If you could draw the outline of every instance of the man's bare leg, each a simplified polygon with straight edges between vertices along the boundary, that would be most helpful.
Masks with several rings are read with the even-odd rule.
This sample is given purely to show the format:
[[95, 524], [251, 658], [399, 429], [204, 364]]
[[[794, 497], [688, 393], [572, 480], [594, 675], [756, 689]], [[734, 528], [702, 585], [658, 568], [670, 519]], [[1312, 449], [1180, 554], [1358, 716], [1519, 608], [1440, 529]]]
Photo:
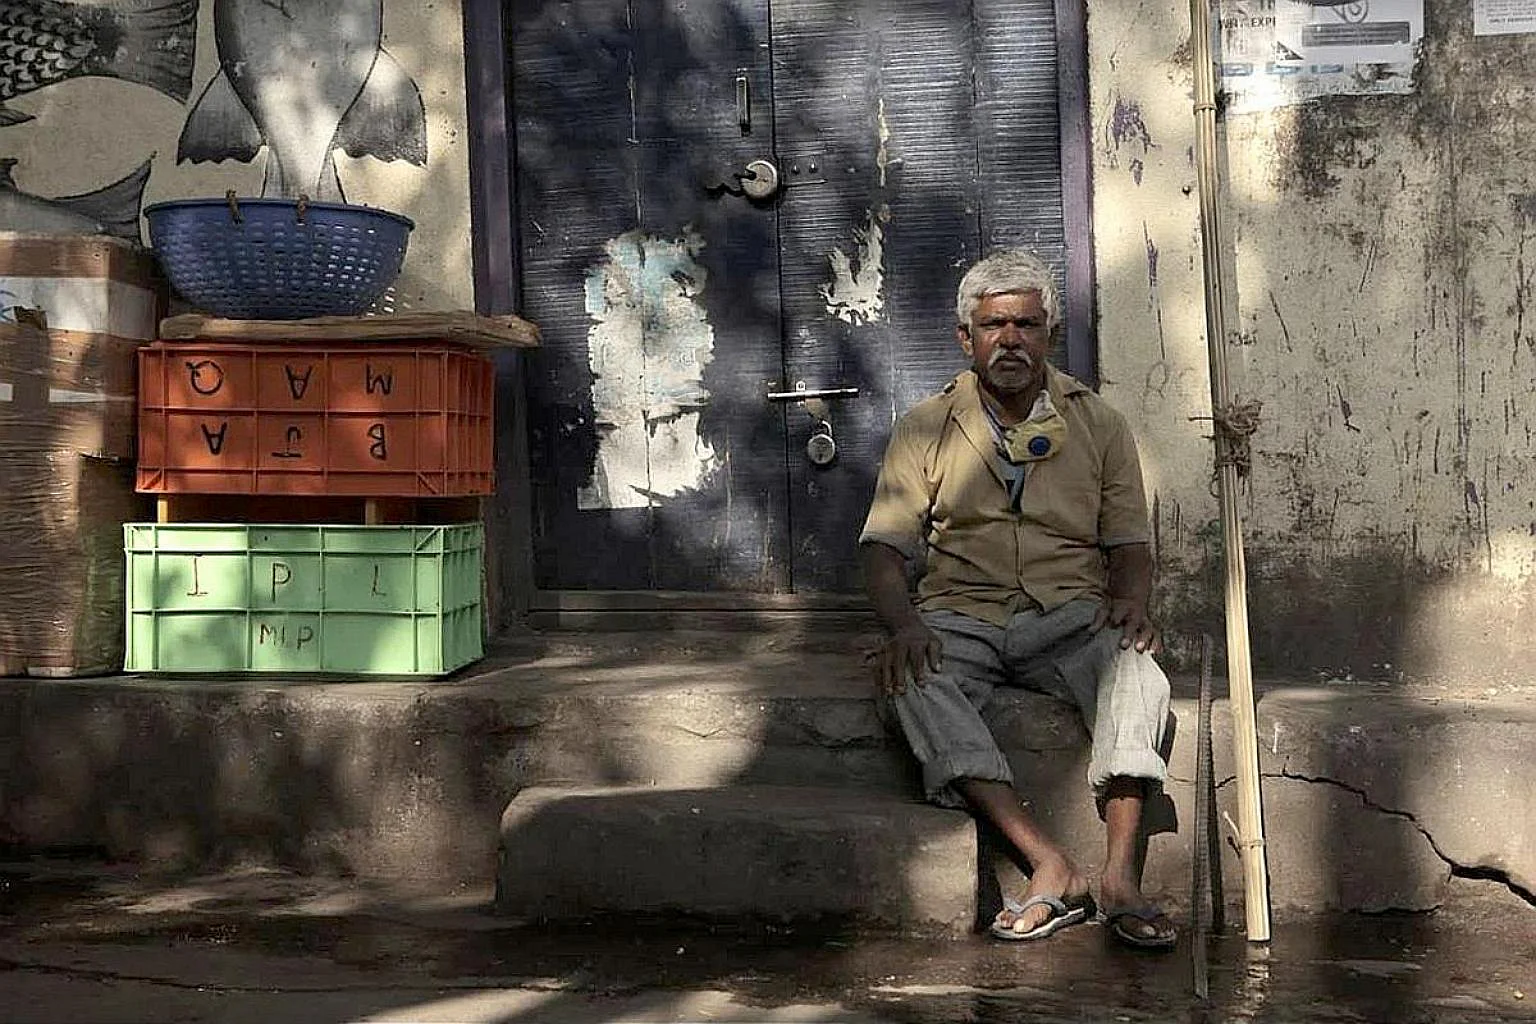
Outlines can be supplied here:
[[[1088, 882], [1066, 855], [1039, 827], [1010, 784], [991, 780], [958, 779], [952, 785], [976, 811], [992, 823], [1028, 862], [1032, 871], [1023, 897], [1046, 895], [1062, 898], [1078, 896], [1089, 891]], [[1018, 931], [1028, 931], [1044, 923], [1052, 915], [1049, 907], [1036, 905], [1010, 922], [1008, 912], [1004, 910], [1003, 922]]]
[[[1146, 902], [1140, 890], [1140, 874], [1137, 863], [1137, 847], [1145, 798], [1145, 783], [1138, 778], [1114, 777], [1107, 783], [1104, 795], [1104, 816], [1107, 842], [1106, 857], [1100, 891], [1102, 905], [1106, 908], [1143, 906]], [[1148, 939], [1169, 934], [1173, 926], [1166, 916], [1160, 915], [1153, 921], [1126, 918], [1122, 926], [1133, 934]]]

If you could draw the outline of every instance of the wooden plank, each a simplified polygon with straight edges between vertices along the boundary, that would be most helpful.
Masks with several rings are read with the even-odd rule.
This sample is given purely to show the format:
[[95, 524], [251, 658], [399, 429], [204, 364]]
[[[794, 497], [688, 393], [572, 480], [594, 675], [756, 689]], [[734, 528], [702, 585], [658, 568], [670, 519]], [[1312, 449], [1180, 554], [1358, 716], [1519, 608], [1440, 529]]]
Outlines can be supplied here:
[[755, 610], [789, 612], [833, 611], [848, 612], [870, 612], [867, 598], [859, 594], [797, 594], [655, 591], [564, 591], [538, 590], [532, 594], [531, 608], [546, 611], [581, 612], [657, 612]]
[[513, 201], [512, 174], [513, 150], [508, 117], [506, 39], [501, 0], [463, 0], [469, 150], [471, 237], [476, 312], [488, 315], [510, 314], [518, 309], [517, 222]]
[[0, 276], [106, 278], [151, 291], [162, 291], [164, 283], [154, 258], [149, 250], [124, 240], [101, 235], [43, 235], [13, 232], [0, 232]]
[[215, 340], [255, 342], [354, 341], [447, 341], [483, 350], [510, 348], [537, 348], [541, 343], [539, 327], [515, 315], [485, 316], [468, 311], [408, 312], [389, 316], [321, 317], [293, 320], [232, 320], [190, 313], [162, 319], [159, 332], [162, 340]]
[[653, 634], [675, 631], [727, 632], [790, 635], [805, 637], [845, 638], [851, 658], [858, 656], [864, 647], [872, 647], [880, 636], [878, 620], [872, 611], [777, 610], [748, 608], [737, 610], [709, 610], [593, 611], [535, 609], [530, 611], [529, 626], [536, 630], [559, 630], [648, 633]]
[[[491, 316], [522, 311], [520, 224], [514, 195], [515, 143], [509, 100], [508, 45], [502, 0], [468, 0], [463, 4], [469, 149], [471, 235], [476, 312]], [[522, 358], [496, 358], [496, 493], [485, 505], [487, 621], [490, 636], [509, 631], [526, 614], [532, 578], [532, 506], [528, 444], [526, 367]]]
[[315, 495], [215, 495], [174, 493], [155, 495], [157, 521], [164, 523], [224, 522], [241, 523], [287, 523], [365, 525], [458, 525], [483, 519], [482, 499], [474, 497], [436, 499], [394, 498], [369, 499]]
[[1065, 359], [1068, 372], [1092, 386], [1098, 386], [1097, 316], [1092, 223], [1092, 131], [1089, 108], [1087, 21], [1086, 4], [1056, 3], [1056, 53], [1064, 231], [1066, 258], [1066, 286]]

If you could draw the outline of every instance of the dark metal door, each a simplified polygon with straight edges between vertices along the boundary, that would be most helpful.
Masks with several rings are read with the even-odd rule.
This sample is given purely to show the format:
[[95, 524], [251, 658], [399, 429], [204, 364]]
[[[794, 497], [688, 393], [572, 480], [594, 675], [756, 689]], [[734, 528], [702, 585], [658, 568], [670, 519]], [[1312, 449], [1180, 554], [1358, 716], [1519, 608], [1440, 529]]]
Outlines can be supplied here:
[[[849, 591], [859, 589], [854, 546], [892, 422], [965, 365], [953, 335], [955, 286], [964, 267], [996, 244], [1028, 244], [1059, 263], [1064, 251], [1057, 119], [1054, 5], [1043, 0], [776, 0], [685, 0], [515, 0], [511, 25], [525, 313], [543, 327], [546, 343], [531, 372], [538, 585], [544, 588]], [[759, 158], [773, 162], [783, 186], [762, 201], [736, 194], [754, 179], [735, 176]], [[798, 388], [832, 396], [808, 402], [767, 399]]]
[[515, 0], [510, 23], [524, 311], [542, 327], [547, 345], [531, 364], [531, 455], [534, 461], [537, 584], [547, 589], [784, 591], [790, 586], [783, 413], [762, 397], [782, 370], [776, 204], [746, 198], [734, 173], [773, 153], [767, 4], [761, 0]]
[[[774, 0], [774, 79], [780, 157], [791, 169], [790, 181], [815, 180], [790, 190], [780, 211], [786, 377], [810, 388], [857, 385], [860, 395], [829, 404], [825, 429], [812, 416], [791, 414], [789, 428], [793, 582], [797, 591], [851, 591], [860, 588], [854, 545], [871, 497], [880, 457], [896, 416], [938, 390], [966, 364], [954, 336], [956, 287], [965, 267], [995, 246], [1029, 245], [1060, 266], [1064, 251], [1056, 77], [1054, 4], [1048, 0], [836, 0]], [[837, 444], [837, 458], [823, 467], [797, 456], [813, 430], [828, 429]]]

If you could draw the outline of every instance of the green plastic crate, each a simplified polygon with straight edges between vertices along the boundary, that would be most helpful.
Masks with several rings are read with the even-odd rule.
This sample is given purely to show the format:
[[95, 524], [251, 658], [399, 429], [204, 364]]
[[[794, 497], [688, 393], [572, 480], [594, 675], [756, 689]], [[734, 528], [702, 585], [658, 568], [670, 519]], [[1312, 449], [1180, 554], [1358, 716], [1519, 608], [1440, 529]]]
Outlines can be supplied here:
[[483, 530], [479, 523], [453, 526], [327, 526], [215, 524], [125, 524], [127, 569], [127, 671], [174, 673], [233, 672], [443, 675], [482, 657], [482, 590]]

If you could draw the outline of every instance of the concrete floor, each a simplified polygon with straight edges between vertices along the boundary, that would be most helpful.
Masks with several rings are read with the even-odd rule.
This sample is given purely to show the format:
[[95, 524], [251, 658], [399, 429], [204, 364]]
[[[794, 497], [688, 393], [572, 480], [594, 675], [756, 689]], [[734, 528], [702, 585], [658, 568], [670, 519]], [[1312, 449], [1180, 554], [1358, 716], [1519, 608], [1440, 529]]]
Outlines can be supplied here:
[[211, 876], [156, 879], [100, 863], [32, 860], [0, 864], [0, 1021], [176, 1021], [239, 1024], [434, 1021], [565, 1024], [672, 1021], [978, 1022], [1005, 1021], [1503, 1022], [1536, 1019], [1536, 922], [1514, 902], [1508, 912], [1329, 917], [1281, 925], [1269, 946], [1254, 946], [1233, 933], [1210, 943], [1210, 1001], [1194, 1000], [1189, 942], [1169, 956], [1138, 954], [1112, 946], [1099, 926], [1080, 926], [1039, 944], [1004, 944], [981, 938], [927, 942], [796, 929], [713, 931], [663, 921], [593, 920], [554, 930], [521, 927], [488, 913], [489, 891], [413, 889], [251, 870]]

